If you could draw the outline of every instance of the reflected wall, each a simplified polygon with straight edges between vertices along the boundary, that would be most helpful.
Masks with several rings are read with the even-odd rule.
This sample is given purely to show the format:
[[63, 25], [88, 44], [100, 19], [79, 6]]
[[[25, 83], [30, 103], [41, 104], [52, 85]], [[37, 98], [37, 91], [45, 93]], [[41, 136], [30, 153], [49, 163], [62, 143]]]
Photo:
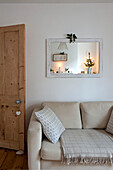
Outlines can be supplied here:
[[83, 40], [77, 39], [78, 40], [74, 43], [68, 43], [70, 42], [66, 39], [58, 39], [60, 40], [49, 39], [47, 45], [47, 52], [48, 50], [47, 57], [47, 72], [49, 72], [51, 76], [52, 75], [66, 75], [66, 77], [68, 73], [68, 76], [73, 75], [84, 75], [89, 74], [88, 68], [89, 70], [90, 68], [90, 74], [95, 75], [100, 75], [100, 74], [102, 70], [102, 41], [98, 39], [81, 39]]

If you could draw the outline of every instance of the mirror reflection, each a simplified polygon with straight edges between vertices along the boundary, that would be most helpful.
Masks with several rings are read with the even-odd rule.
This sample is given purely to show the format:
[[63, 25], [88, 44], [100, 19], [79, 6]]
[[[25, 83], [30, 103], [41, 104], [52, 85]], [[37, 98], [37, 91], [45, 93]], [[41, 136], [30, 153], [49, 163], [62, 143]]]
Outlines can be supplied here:
[[59, 75], [64, 74], [62, 75], [69, 74], [67, 75], [75, 74], [73, 75], [88, 74], [99, 74], [100, 72], [100, 41], [94, 41], [92, 40], [88, 42], [89, 41], [80, 41], [78, 40], [74, 43], [69, 43], [68, 41], [64, 41], [64, 40], [62, 41], [50, 41], [49, 44], [49, 52], [48, 50], [49, 58], [49, 70], [50, 74]]
[[52, 44], [51, 42], [51, 71], [54, 73], [71, 73], [76, 74], [83, 73], [94, 74], [98, 74], [99, 72], [99, 44], [98, 42], [94, 42], [88, 43], [87, 42], [83, 43], [68, 43], [64, 42], [58, 43], [53, 42]]

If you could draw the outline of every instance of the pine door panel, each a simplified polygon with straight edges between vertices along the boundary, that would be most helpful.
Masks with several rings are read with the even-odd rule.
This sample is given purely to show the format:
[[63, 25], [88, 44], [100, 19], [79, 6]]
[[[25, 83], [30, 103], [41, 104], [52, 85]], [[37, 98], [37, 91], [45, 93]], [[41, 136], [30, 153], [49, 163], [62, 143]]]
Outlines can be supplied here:
[[[16, 111], [20, 110], [19, 109], [18, 107], [14, 107], [10, 106], [8, 108], [6, 105], [5, 114], [5, 139], [13, 141], [19, 141], [19, 132], [18, 134], [19, 130], [19, 120], [17, 114], [16, 116]], [[8, 130], [10, 129], [11, 131]]]
[[4, 58], [5, 66], [5, 92], [4, 90], [5, 95], [10, 96], [18, 96], [19, 82], [18, 83], [19, 79], [19, 48], [18, 50], [19, 44], [19, 32], [17, 31], [10, 32], [9, 30], [9, 32], [5, 32], [4, 35], [5, 39], [4, 42], [5, 46], [4, 48], [5, 54]]
[[4, 111], [3, 106], [1, 106], [0, 111], [0, 117], [1, 115], [0, 122], [0, 141], [1, 139], [4, 140], [5, 139], [4, 134], [5, 125], [4, 122], [5, 118], [4, 115]]
[[2, 33], [0, 33], [0, 95], [3, 95], [3, 48], [4, 38], [4, 34]]
[[[18, 26], [1, 27], [0, 30], [0, 83], [0, 118], [1, 116], [0, 123], [0, 147], [3, 147], [18, 150], [24, 150], [24, 140], [25, 122], [24, 124], [25, 118], [25, 69], [24, 65], [25, 59], [25, 26], [23, 25], [16, 25]], [[21, 114], [19, 115], [16, 114], [17, 111], [20, 111]], [[21, 101], [18, 104], [17, 101]]]

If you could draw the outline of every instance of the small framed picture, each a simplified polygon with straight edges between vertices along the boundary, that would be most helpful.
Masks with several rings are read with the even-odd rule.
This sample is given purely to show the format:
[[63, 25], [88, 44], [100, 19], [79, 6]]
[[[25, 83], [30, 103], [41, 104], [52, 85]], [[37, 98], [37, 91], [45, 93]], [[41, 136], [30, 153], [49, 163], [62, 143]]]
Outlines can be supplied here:
[[53, 54], [53, 60], [54, 62], [61, 61], [67, 61], [68, 54]]

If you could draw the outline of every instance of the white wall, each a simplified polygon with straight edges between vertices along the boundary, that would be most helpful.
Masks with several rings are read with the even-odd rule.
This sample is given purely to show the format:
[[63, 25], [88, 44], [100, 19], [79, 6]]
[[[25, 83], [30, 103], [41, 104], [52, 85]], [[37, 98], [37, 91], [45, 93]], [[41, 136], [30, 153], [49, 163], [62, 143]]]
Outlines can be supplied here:
[[[24, 23], [26, 24], [26, 106], [27, 110], [26, 115], [28, 121], [31, 114], [32, 106], [39, 104], [44, 101], [88, 101], [113, 100], [113, 4], [26, 4], [9, 4], [0, 5], [0, 26]], [[46, 40], [48, 38], [65, 38], [65, 34], [69, 33], [71, 32], [75, 33], [79, 38], [103, 38], [103, 78], [46, 78]]]

